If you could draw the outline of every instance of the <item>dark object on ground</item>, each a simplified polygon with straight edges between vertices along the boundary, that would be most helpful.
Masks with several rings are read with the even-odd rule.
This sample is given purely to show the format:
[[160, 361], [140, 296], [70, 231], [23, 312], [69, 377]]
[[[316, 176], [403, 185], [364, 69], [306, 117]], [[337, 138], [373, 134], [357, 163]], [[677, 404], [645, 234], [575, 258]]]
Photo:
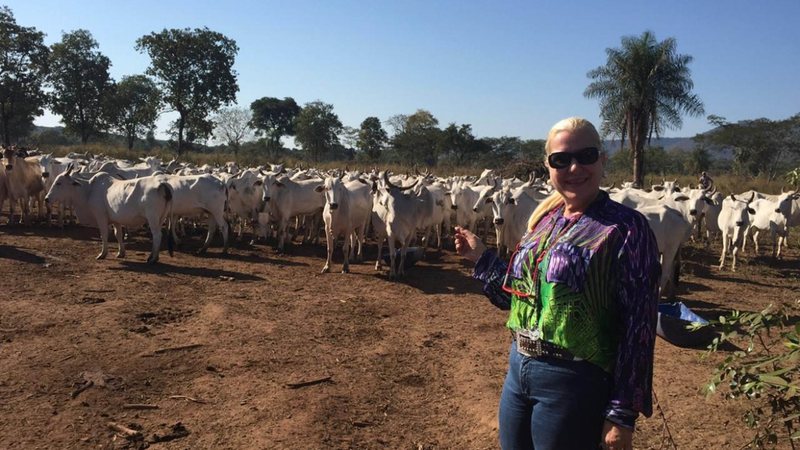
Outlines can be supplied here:
[[[704, 347], [710, 344], [717, 335], [717, 333], [707, 320], [699, 316], [681, 302], [675, 302], [673, 303], [661, 303], [658, 307], [657, 335], [674, 345], [681, 347]], [[694, 323], [705, 325], [695, 330], [688, 328]]]

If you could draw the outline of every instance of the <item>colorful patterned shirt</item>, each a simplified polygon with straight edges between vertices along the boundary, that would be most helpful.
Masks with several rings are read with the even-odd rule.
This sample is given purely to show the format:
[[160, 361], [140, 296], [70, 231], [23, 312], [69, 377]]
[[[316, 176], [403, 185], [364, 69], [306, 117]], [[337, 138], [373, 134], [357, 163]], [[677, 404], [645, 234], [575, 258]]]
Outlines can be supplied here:
[[[477, 262], [473, 276], [484, 282], [484, 292], [493, 304], [503, 309], [510, 309], [507, 326], [512, 329], [538, 329], [543, 339], [564, 347], [576, 356], [595, 364], [611, 374], [612, 390], [606, 414], [610, 420], [631, 426], [637, 414], [652, 415], [652, 373], [660, 271], [659, 254], [655, 238], [645, 218], [636, 211], [611, 200], [603, 190], [583, 214], [568, 218], [562, 217], [563, 206], [557, 207], [542, 218], [533, 230], [523, 237], [509, 267], [492, 251], [485, 252]], [[511, 294], [501, 289], [508, 269], [507, 286], [517, 293]], [[538, 266], [538, 280], [533, 277]]]

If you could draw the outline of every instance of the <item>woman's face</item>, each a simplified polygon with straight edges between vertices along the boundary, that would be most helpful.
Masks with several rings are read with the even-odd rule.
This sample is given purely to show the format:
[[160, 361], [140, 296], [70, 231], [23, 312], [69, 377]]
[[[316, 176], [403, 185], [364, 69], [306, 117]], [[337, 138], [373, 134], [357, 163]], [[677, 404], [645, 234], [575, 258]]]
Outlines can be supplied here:
[[[601, 153], [597, 161], [591, 164], [585, 165], [579, 164], [574, 158], [570, 161], [569, 166], [561, 169], [552, 168], [548, 162], [550, 179], [554, 187], [564, 198], [567, 206], [574, 211], [582, 211], [594, 200], [598, 193], [603, 172], [606, 155]], [[561, 152], [575, 153], [590, 147], [598, 146], [591, 131], [580, 129], [573, 131], [561, 131], [552, 138], [550, 149], [550, 154]]]

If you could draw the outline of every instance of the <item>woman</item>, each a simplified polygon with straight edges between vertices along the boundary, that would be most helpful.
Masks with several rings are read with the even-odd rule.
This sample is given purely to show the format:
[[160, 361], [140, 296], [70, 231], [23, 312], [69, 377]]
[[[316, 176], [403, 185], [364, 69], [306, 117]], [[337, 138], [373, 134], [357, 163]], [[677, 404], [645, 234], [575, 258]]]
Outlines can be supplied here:
[[550, 178], [556, 192], [540, 204], [529, 220], [528, 229], [507, 266], [470, 231], [456, 227], [455, 241], [457, 253], [476, 263], [474, 277], [484, 282], [484, 292], [497, 307], [510, 310], [507, 326], [512, 332], [509, 368], [501, 396], [499, 412], [500, 442], [503, 449], [588, 449], [592, 448], [631, 449], [635, 421], [639, 414], [652, 415], [651, 389], [657, 303], [657, 286], [660, 270], [656, 241], [642, 214], [613, 201], [599, 188], [607, 155], [600, 152], [601, 142], [594, 125], [582, 118], [569, 118], [556, 123], [549, 132], [545, 148]]

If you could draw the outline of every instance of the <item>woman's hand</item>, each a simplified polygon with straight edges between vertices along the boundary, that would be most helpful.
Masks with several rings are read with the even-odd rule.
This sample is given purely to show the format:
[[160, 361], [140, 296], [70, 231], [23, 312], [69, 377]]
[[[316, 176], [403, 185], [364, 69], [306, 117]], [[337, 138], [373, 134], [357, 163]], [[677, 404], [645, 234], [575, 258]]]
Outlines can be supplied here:
[[633, 430], [618, 425], [610, 421], [606, 420], [604, 423], [600, 448], [604, 449], [611, 450], [632, 450], [632, 446]]
[[454, 228], [455, 232], [454, 237], [456, 252], [461, 256], [475, 263], [476, 263], [486, 249], [486, 247], [478, 237], [469, 230], [457, 226]]

